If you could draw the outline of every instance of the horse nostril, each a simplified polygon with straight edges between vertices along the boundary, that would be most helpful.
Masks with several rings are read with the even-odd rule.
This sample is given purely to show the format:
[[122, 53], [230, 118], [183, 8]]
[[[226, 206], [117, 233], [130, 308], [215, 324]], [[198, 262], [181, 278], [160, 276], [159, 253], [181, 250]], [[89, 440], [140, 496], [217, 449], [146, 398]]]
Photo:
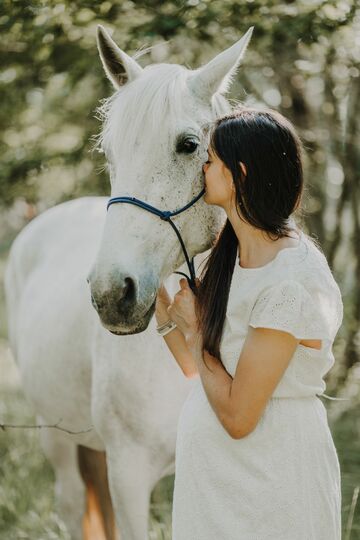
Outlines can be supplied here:
[[127, 277], [117, 276], [117, 281], [113, 280], [109, 287], [104, 290], [96, 281], [91, 280], [90, 296], [92, 305], [102, 318], [112, 318], [117, 317], [120, 313], [123, 317], [126, 313], [131, 313], [137, 303], [138, 289], [138, 284], [136, 279], [128, 275], [130, 274], [123, 274]]
[[125, 283], [121, 291], [121, 297], [118, 302], [120, 306], [123, 303], [133, 303], [135, 299], [136, 293], [136, 287], [135, 283], [133, 279], [127, 276], [124, 280]]

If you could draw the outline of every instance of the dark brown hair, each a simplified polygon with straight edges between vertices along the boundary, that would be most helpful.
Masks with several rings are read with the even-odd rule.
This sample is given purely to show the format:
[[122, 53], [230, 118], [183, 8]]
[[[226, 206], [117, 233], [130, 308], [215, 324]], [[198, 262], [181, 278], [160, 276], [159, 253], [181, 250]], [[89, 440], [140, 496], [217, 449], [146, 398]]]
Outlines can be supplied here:
[[[263, 231], [271, 239], [276, 240], [282, 237], [288, 237], [294, 229], [290, 222], [292, 213], [300, 207], [303, 189], [302, 144], [291, 122], [275, 110], [267, 109], [260, 110], [242, 106], [231, 113], [216, 120], [210, 131], [210, 148], [232, 173], [235, 190], [236, 211], [242, 220]], [[197, 313], [203, 340], [203, 348], [221, 361], [220, 346], [227, 306], [229, 293], [238, 247], [238, 239], [229, 220], [227, 219], [207, 259], [200, 276], [200, 283], [197, 290]], [[246, 177], [242, 172], [240, 162], [245, 164], [247, 171]]]

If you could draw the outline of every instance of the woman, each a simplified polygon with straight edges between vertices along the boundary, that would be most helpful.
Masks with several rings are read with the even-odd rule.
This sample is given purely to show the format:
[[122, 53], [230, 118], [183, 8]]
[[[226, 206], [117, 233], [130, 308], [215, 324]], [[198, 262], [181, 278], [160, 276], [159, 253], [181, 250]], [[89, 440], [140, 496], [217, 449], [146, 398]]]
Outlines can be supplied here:
[[300, 207], [303, 191], [303, 178], [300, 141], [291, 123], [276, 111], [242, 108], [217, 120], [211, 134], [207, 163], [203, 166], [206, 186], [205, 203], [220, 205], [227, 213], [227, 219], [202, 272], [195, 298], [185, 279], [180, 280], [181, 289], [172, 300], [163, 286], [159, 291], [156, 309], [158, 328], [166, 326], [165, 341], [187, 377], [199, 375], [182, 409], [178, 423], [173, 511], [173, 540], [341, 540], [341, 490], [339, 461], [328, 424], [326, 410], [319, 397], [325, 389], [323, 377], [334, 364], [332, 345], [342, 321], [343, 308], [340, 290], [319, 247], [296, 224], [292, 215]]

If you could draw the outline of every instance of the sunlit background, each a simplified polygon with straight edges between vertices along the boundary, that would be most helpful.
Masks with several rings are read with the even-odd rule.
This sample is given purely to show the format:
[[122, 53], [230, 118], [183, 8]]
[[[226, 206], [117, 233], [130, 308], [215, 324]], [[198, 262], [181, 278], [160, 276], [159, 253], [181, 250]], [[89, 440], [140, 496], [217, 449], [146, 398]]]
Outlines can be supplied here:
[[[360, 478], [359, 362], [360, 332], [360, 8], [358, 0], [328, 1], [205, 0], [171, 1], [97, 1], [2, 0], [0, 4], [0, 88], [1, 94], [0, 129], [0, 274], [2, 278], [9, 248], [18, 231], [36, 215], [59, 202], [84, 195], [109, 194], [109, 185], [102, 155], [92, 151], [92, 138], [100, 128], [94, 112], [100, 100], [110, 95], [113, 89], [103, 73], [96, 47], [96, 27], [99, 22], [112, 32], [113, 39], [130, 55], [144, 51], [138, 61], [142, 65], [155, 62], [179, 63], [191, 68], [196, 68], [239, 39], [250, 26], [255, 25], [253, 37], [229, 97], [253, 105], [265, 105], [277, 109], [294, 123], [305, 145], [306, 187], [304, 202], [306, 230], [319, 240], [342, 292], [345, 309], [344, 320], [334, 346], [336, 362], [327, 379], [327, 394], [351, 399], [335, 402], [324, 400], [342, 468], [344, 540], [360, 539], [360, 512], [357, 501]], [[40, 451], [36, 430], [0, 430], [0, 539], [67, 539], [68, 535], [54, 505], [52, 470]], [[17, 372], [8, 349], [3, 292], [1, 287], [0, 308], [0, 423], [29, 423], [34, 421], [33, 412], [23, 399]], [[171, 499], [173, 476], [159, 483], [152, 496], [150, 539], [170, 539]]]

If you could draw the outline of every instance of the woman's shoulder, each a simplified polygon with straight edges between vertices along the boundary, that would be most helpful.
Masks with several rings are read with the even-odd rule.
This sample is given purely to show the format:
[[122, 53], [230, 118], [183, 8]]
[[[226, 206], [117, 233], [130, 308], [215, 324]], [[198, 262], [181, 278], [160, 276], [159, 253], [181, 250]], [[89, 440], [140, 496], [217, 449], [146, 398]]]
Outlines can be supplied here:
[[271, 289], [278, 288], [282, 284], [287, 286], [284, 290], [294, 292], [293, 288], [303, 289], [311, 296], [323, 295], [333, 298], [335, 302], [341, 303], [341, 292], [319, 243], [304, 232], [300, 231], [300, 237], [298, 246], [281, 249], [271, 262], [262, 267], [252, 268], [243, 268], [236, 264], [231, 286], [230, 296], [242, 297], [250, 302], [255, 301], [258, 296]]
[[283, 278], [293, 279], [302, 283], [314, 284], [321, 284], [324, 278], [328, 281], [335, 282], [334, 277], [329, 265], [326, 257], [318, 241], [305, 233], [304, 231], [300, 231], [299, 245], [296, 247], [285, 248], [279, 251], [274, 260], [274, 264], [270, 265], [266, 274], [277, 281]]
[[284, 268], [295, 280], [300, 282], [310, 293], [314, 289], [318, 289], [337, 293], [341, 292], [336, 281], [327, 259], [318, 241], [303, 233], [302, 237], [304, 248], [302, 252], [303, 256], [299, 256], [299, 260], [289, 261], [289, 264]]
[[282, 280], [294, 280], [309, 286], [324, 281], [333, 281], [334, 279], [326, 258], [320, 246], [309, 236], [304, 231], [300, 231], [299, 244], [295, 247], [287, 247], [279, 250], [274, 259], [264, 266], [255, 268], [243, 268], [237, 264], [234, 271], [238, 279], [234, 280], [240, 285], [249, 290], [258, 291], [262, 288], [270, 286], [277, 283]]

